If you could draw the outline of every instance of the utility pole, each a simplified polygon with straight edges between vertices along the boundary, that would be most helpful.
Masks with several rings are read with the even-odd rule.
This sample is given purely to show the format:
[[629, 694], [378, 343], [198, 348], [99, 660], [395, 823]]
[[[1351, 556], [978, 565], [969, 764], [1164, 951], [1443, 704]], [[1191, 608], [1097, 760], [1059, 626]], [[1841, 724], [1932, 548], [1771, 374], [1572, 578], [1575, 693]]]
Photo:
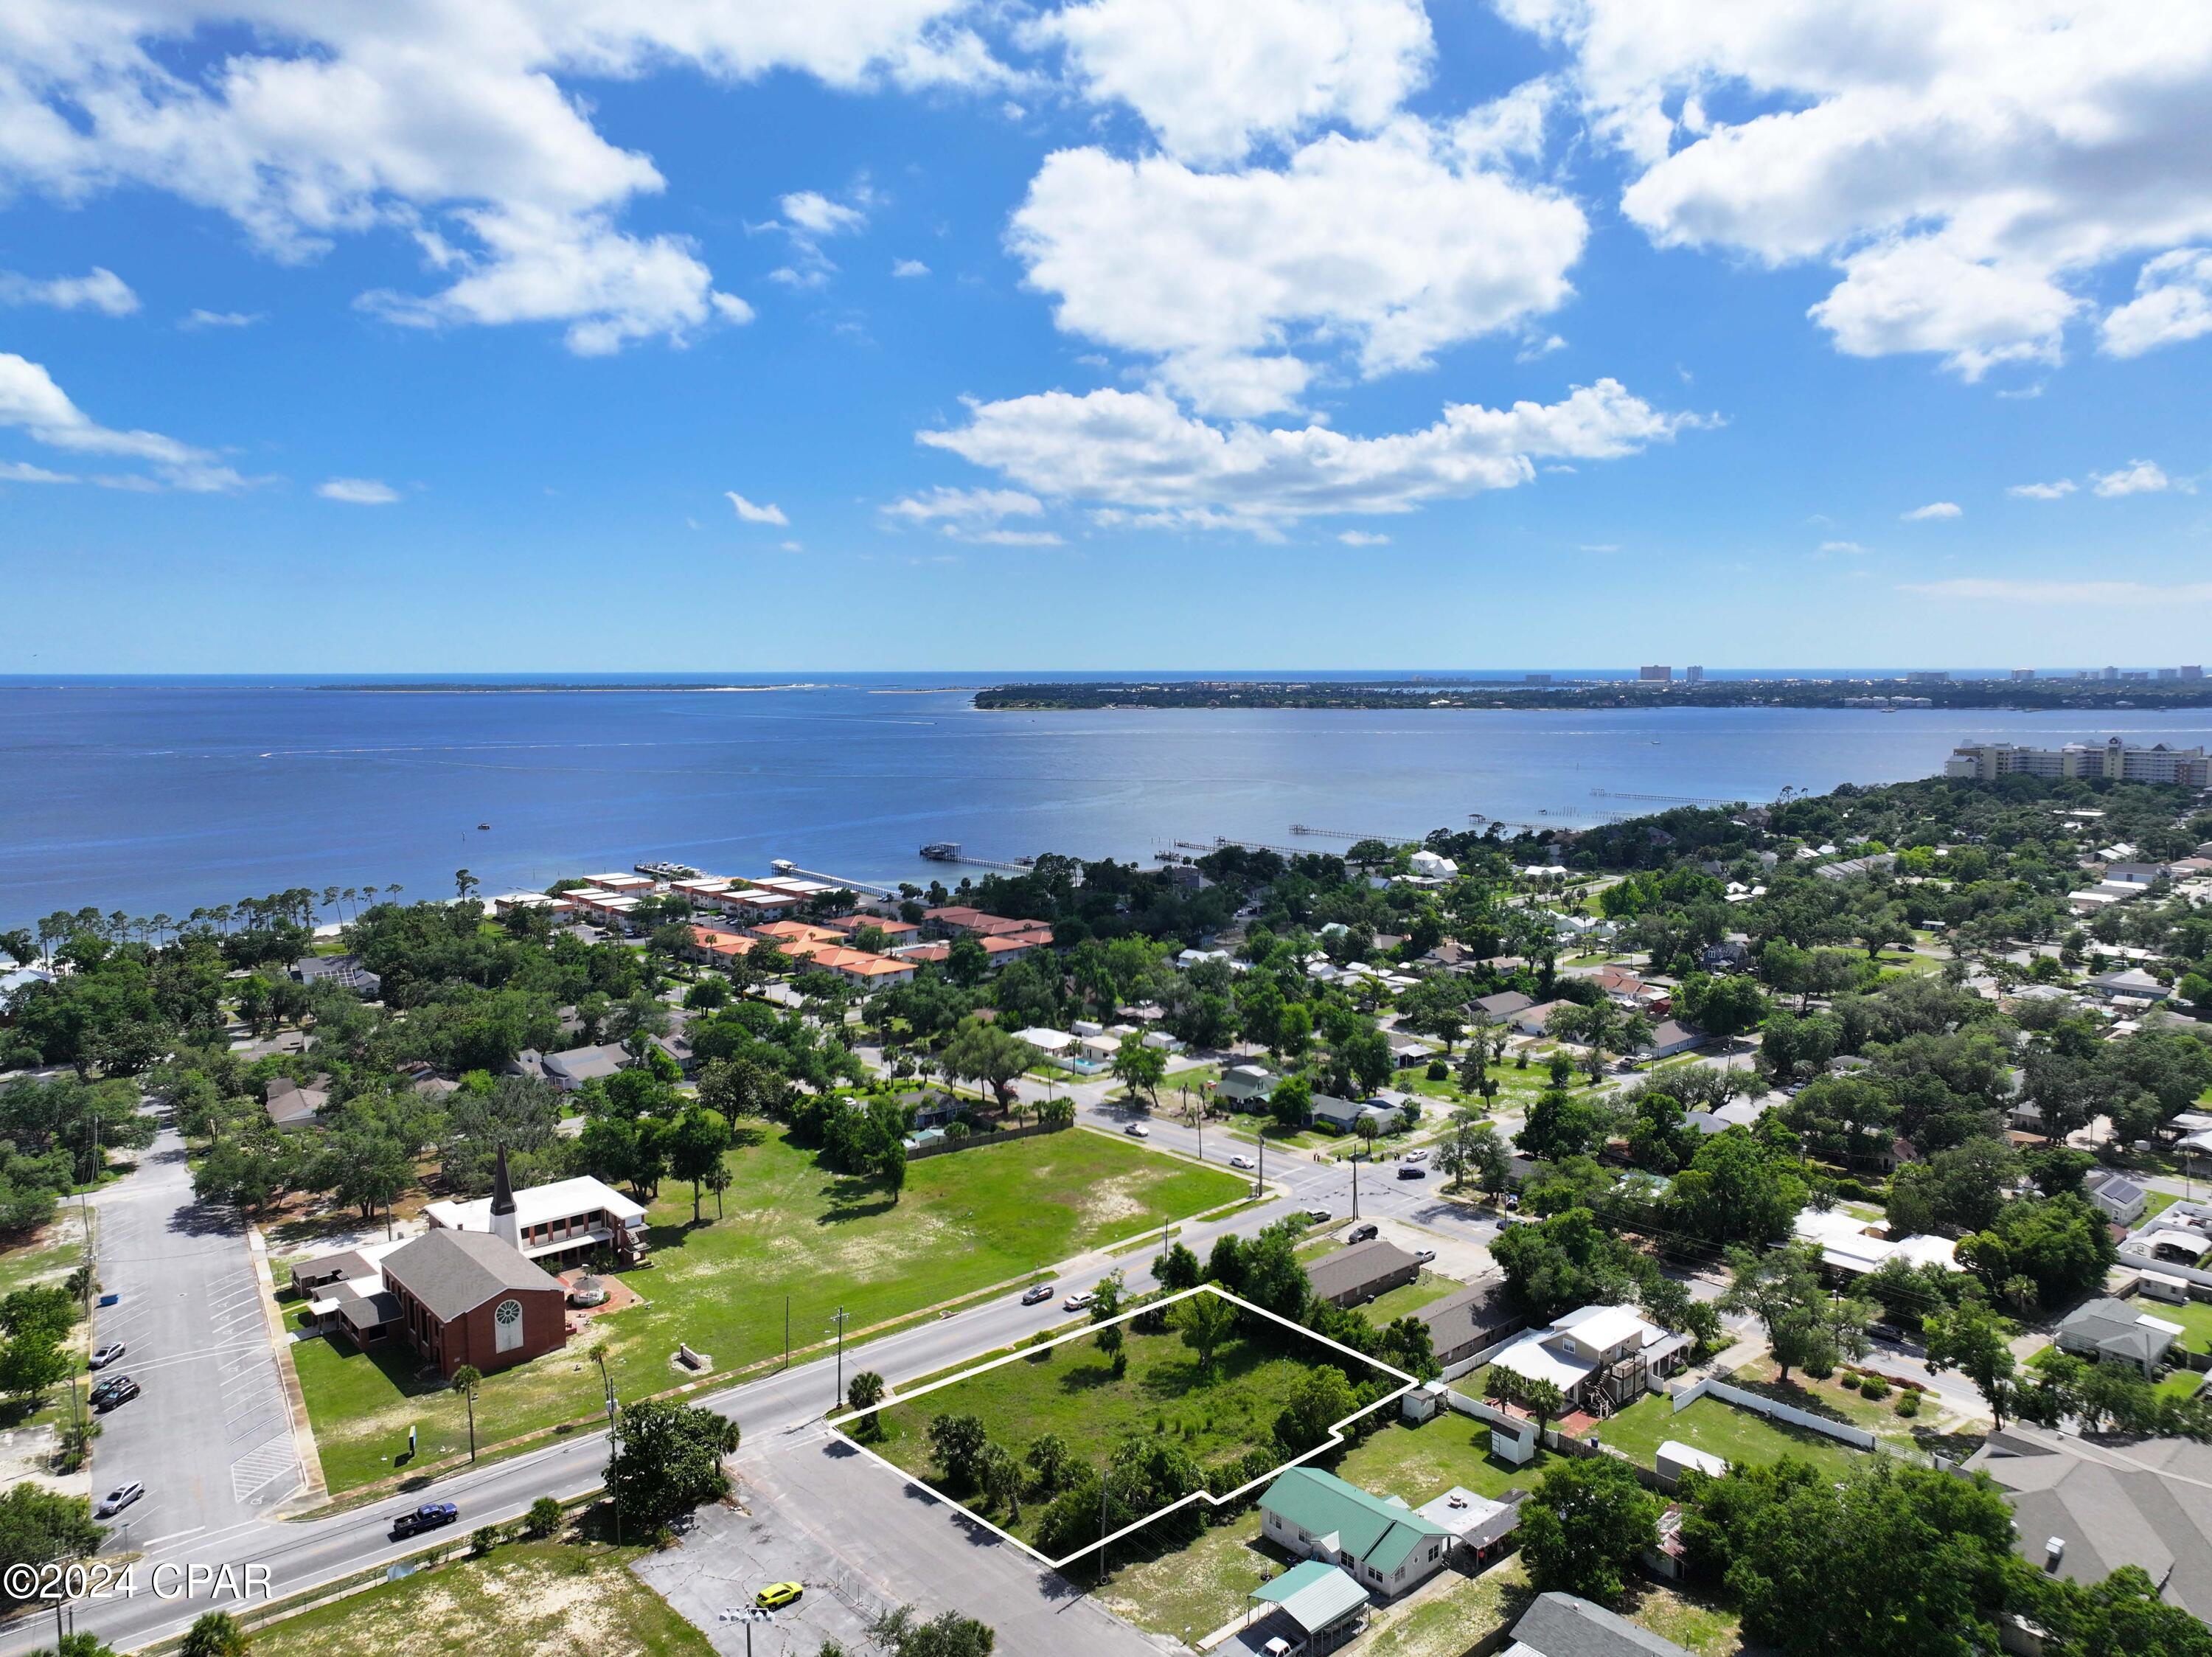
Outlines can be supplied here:
[[[593, 1352], [602, 1373], [605, 1415], [610, 1424], [611, 1460], [619, 1453], [619, 1424], [617, 1400], [607, 1371], [604, 1350]], [[616, 1546], [621, 1546], [621, 1526], [618, 1498], [612, 1499]]]
[[790, 1366], [790, 1298], [787, 1293], [784, 1298], [784, 1350], [783, 1368], [787, 1370]]
[[1264, 1122], [1260, 1127], [1257, 1163], [1253, 1194], [1255, 1198], [1261, 1196], [1264, 1189], [1264, 1163], [1266, 1140], [1265, 1125]]
[[1351, 1159], [1352, 1175], [1352, 1217], [1356, 1221], [1358, 1217], [1358, 1177], [1361, 1154], [1355, 1149]]
[[842, 1380], [842, 1338], [844, 1328], [848, 1317], [848, 1312], [841, 1306], [833, 1315], [832, 1320], [836, 1337], [836, 1400], [841, 1401], [845, 1398]]

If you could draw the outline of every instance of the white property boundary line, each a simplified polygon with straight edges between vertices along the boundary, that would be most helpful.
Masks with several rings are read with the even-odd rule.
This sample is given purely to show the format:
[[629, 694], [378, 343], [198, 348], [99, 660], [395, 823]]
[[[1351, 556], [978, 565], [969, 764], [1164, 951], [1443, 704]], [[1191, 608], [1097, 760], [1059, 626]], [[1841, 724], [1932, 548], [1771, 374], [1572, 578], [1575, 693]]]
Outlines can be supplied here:
[[1344, 1429], [1360, 1418], [1396, 1401], [1421, 1383], [1413, 1375], [1334, 1341], [1209, 1282], [1145, 1304], [1102, 1324], [1085, 1325], [1037, 1346], [1024, 1347], [933, 1382], [908, 1394], [888, 1393], [874, 1410], [915, 1401], [933, 1392], [1150, 1313], [1161, 1312], [1193, 1295], [1212, 1293], [1244, 1311], [1269, 1320], [1322, 1346], [1397, 1379], [1402, 1384], [1382, 1398], [1332, 1424], [1323, 1442], [1219, 1497], [1201, 1489], [1060, 1559], [1054, 1560], [908, 1471], [868, 1448], [843, 1430], [844, 1425], [875, 1410], [851, 1410], [830, 1417], [825, 1424], [836, 1437], [860, 1453], [1055, 1571], [1183, 1508], [1201, 1501], [1216, 1508], [1231, 1505], [1291, 1469], [1344, 1443]]

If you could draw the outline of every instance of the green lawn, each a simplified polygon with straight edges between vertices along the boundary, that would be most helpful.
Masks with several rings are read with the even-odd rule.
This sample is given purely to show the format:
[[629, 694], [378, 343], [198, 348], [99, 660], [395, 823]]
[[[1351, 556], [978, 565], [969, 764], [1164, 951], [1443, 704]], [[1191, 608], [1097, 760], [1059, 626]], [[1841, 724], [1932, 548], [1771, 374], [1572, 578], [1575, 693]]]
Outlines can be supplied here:
[[483, 1559], [457, 1562], [375, 1587], [252, 1632], [255, 1657], [471, 1657], [485, 1649], [492, 1629], [503, 1657], [562, 1657], [586, 1650], [599, 1657], [712, 1657], [709, 1641], [626, 1568], [639, 1550], [532, 1542], [502, 1547]]
[[1653, 1465], [1659, 1445], [1671, 1439], [1741, 1465], [1759, 1465], [1792, 1455], [1835, 1476], [1844, 1473], [1863, 1453], [1814, 1431], [1771, 1419], [1712, 1398], [1702, 1398], [1678, 1414], [1672, 1411], [1669, 1399], [1652, 1394], [1622, 1410], [1583, 1435], [1595, 1436], [1646, 1465]]
[[1407, 1315], [1464, 1287], [1462, 1283], [1424, 1269], [1415, 1282], [1389, 1291], [1359, 1309], [1378, 1328], [1401, 1316]]
[[[871, 1449], [933, 1485], [942, 1482], [926, 1441], [928, 1423], [939, 1414], [976, 1416], [991, 1440], [1021, 1457], [1030, 1442], [1048, 1434], [1058, 1435], [1079, 1460], [1097, 1465], [1126, 1437], [1165, 1435], [1210, 1469], [1236, 1460], [1255, 1447], [1275, 1448], [1275, 1423], [1291, 1386], [1310, 1367], [1307, 1355], [1273, 1343], [1234, 1339], [1215, 1355], [1213, 1376], [1201, 1379], [1196, 1356], [1174, 1329], [1147, 1335], [1123, 1324], [1127, 1372], [1117, 1380], [1109, 1359], [1090, 1335], [932, 1392], [912, 1403], [882, 1410], [879, 1434], [867, 1440]], [[1018, 1523], [999, 1512], [991, 1516], [1017, 1534], [1030, 1535], [1045, 1504], [1025, 1502]], [[951, 1490], [983, 1512], [981, 1498], [964, 1490]]]
[[1736, 1370], [1729, 1379], [1735, 1384], [1797, 1408], [1851, 1424], [1906, 1447], [1917, 1444], [1920, 1436], [1937, 1429], [1946, 1411], [1939, 1395], [1930, 1392], [1921, 1393], [1919, 1414], [1911, 1417], [1899, 1416], [1897, 1407], [1906, 1390], [1897, 1386], [1885, 1398], [1868, 1399], [1853, 1386], [1846, 1385], [1844, 1373], [1827, 1380], [1813, 1380], [1797, 1372], [1786, 1385], [1777, 1381], [1778, 1368], [1770, 1356], [1763, 1356]]
[[2139, 1224], [2163, 1212], [2181, 1198], [2178, 1193], [2154, 1190], [2147, 1193], [2148, 1199], [2143, 1215], [2135, 1223]]
[[2181, 1343], [2189, 1349], [2200, 1352], [2212, 1350], [2212, 1303], [2193, 1301], [2177, 1305], [2139, 1295], [2130, 1302], [2139, 1313], [2181, 1326], [2185, 1331]]
[[[673, 1363], [679, 1341], [710, 1355], [720, 1374], [783, 1351], [787, 1301], [793, 1349], [820, 1342], [841, 1304], [848, 1313], [848, 1342], [870, 1328], [1240, 1197], [1247, 1185], [1235, 1175], [1156, 1155], [1115, 1138], [1077, 1130], [915, 1161], [896, 1201], [873, 1185], [827, 1173], [777, 1130], [764, 1131], [731, 1156], [734, 1178], [720, 1221], [708, 1197], [704, 1225], [691, 1227], [690, 1190], [670, 1182], [650, 1210], [652, 1264], [623, 1276], [646, 1303], [594, 1321], [561, 1352], [487, 1380], [476, 1406], [479, 1447], [597, 1413], [600, 1394], [596, 1353], [603, 1352], [620, 1397], [634, 1400], [692, 1379]], [[463, 1401], [434, 1383], [418, 1380], [414, 1358], [397, 1345], [366, 1355], [343, 1342], [304, 1340], [293, 1349], [330, 1489], [337, 1493], [394, 1473], [410, 1423], [419, 1425], [422, 1463], [466, 1449], [468, 1430]]]
[[1329, 1471], [1376, 1495], [1396, 1496], [1415, 1508], [1457, 1485], [1494, 1500], [1509, 1488], [1533, 1489], [1547, 1468], [1560, 1459], [1555, 1453], [1540, 1449], [1534, 1461], [1519, 1467], [1490, 1454], [1490, 1426], [1474, 1418], [1448, 1410], [1418, 1426], [1398, 1422], [1378, 1429], [1340, 1453]]

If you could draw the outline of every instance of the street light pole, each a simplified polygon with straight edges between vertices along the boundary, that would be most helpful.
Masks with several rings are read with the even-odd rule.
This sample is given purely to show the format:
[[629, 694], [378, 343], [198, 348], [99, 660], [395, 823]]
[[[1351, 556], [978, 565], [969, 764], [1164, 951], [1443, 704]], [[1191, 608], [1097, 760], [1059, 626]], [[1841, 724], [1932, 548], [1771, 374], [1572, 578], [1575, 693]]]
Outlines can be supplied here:
[[[593, 1352], [602, 1373], [605, 1414], [610, 1424], [610, 1441], [613, 1455], [619, 1455], [619, 1423], [617, 1402], [606, 1367], [605, 1353], [599, 1350]], [[611, 1495], [617, 1547], [621, 1546], [620, 1502]]]
[[842, 1334], [849, 1313], [841, 1306], [833, 1315], [832, 1320], [836, 1337], [836, 1398], [840, 1402], [845, 1398], [842, 1380]]

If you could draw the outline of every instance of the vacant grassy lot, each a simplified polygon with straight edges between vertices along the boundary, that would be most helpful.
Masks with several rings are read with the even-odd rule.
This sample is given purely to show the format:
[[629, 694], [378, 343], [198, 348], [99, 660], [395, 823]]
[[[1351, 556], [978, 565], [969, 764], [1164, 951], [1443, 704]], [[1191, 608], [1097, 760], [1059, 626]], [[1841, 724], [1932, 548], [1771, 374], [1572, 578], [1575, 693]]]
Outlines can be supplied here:
[[[1293, 1384], [1311, 1367], [1308, 1355], [1273, 1344], [1236, 1338], [1216, 1353], [1211, 1377], [1201, 1376], [1197, 1357], [1175, 1329], [1146, 1334], [1123, 1325], [1127, 1372], [1116, 1380], [1110, 1359], [1091, 1336], [1015, 1361], [881, 1412], [879, 1435], [867, 1441], [889, 1460], [933, 1484], [941, 1483], [927, 1441], [927, 1424], [939, 1415], [972, 1415], [981, 1420], [988, 1437], [1020, 1457], [1031, 1441], [1049, 1433], [1063, 1440], [1077, 1460], [1097, 1465], [1127, 1436], [1167, 1435], [1208, 1468], [1239, 1459], [1253, 1448], [1275, 1448], [1275, 1424]], [[1030, 1536], [1044, 1504], [1024, 1503], [1019, 1522], [1008, 1524], [1003, 1513], [993, 1516], [1018, 1535]]]
[[586, 1650], [599, 1657], [712, 1657], [710, 1642], [626, 1569], [637, 1550], [534, 1542], [501, 1548], [484, 1559], [453, 1563], [378, 1587], [274, 1624], [252, 1636], [256, 1657], [471, 1657], [494, 1643], [506, 1657], [565, 1657]]
[[1863, 1453], [1812, 1430], [1770, 1419], [1713, 1398], [1702, 1398], [1679, 1413], [1673, 1413], [1668, 1398], [1649, 1395], [1583, 1435], [1597, 1437], [1647, 1466], [1654, 1464], [1659, 1445], [1671, 1439], [1741, 1465], [1769, 1464], [1789, 1455], [1811, 1463], [1826, 1472], [1841, 1476]]
[[0, 1252], [0, 1296], [27, 1286], [60, 1279], [75, 1269], [83, 1258], [83, 1225], [79, 1209], [72, 1203], [60, 1209], [52, 1221], [20, 1244]]
[[1777, 1367], [1769, 1356], [1738, 1368], [1729, 1379], [1735, 1384], [1784, 1404], [1861, 1428], [1901, 1447], [1912, 1447], [1929, 1434], [1955, 1426], [1960, 1418], [1945, 1407], [1939, 1394], [1928, 1391], [1920, 1394], [1918, 1413], [1908, 1418], [1897, 1413], [1907, 1389], [1895, 1388], [1883, 1399], [1867, 1399], [1843, 1371], [1826, 1380], [1810, 1379], [1797, 1371], [1786, 1384], [1777, 1381]]
[[[840, 1304], [848, 1312], [848, 1337], [1158, 1224], [1237, 1198], [1247, 1188], [1235, 1175], [1154, 1155], [1109, 1136], [1077, 1130], [916, 1161], [896, 1201], [876, 1185], [830, 1173], [775, 1130], [732, 1153], [724, 1218], [692, 1228], [689, 1188], [670, 1182], [651, 1209], [652, 1264], [623, 1277], [646, 1303], [593, 1322], [562, 1352], [487, 1380], [476, 1406], [480, 1447], [598, 1410], [598, 1350], [624, 1399], [657, 1393], [690, 1378], [672, 1362], [679, 1341], [711, 1355], [720, 1374], [782, 1352], [787, 1296], [793, 1348], [819, 1342]], [[293, 1349], [330, 1489], [339, 1492], [393, 1473], [410, 1423], [420, 1425], [420, 1462], [466, 1448], [468, 1427], [460, 1398], [417, 1376], [415, 1359], [397, 1344], [365, 1355], [343, 1343], [310, 1339]]]

